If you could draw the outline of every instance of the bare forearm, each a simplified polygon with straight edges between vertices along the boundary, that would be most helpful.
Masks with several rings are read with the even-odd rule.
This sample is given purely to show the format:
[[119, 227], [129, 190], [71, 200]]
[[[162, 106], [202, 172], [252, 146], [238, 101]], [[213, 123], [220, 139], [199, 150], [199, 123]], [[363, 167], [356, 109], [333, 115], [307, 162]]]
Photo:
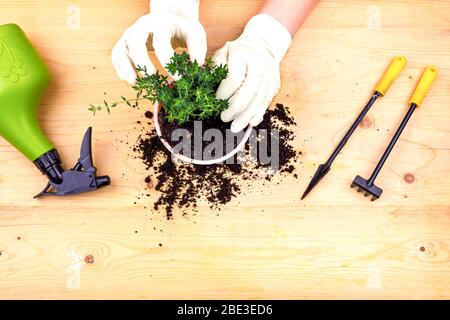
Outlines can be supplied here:
[[309, 14], [313, 9], [318, 2], [318, 0], [267, 0], [261, 12], [265, 14], [269, 15], [278, 20], [281, 24], [285, 26], [288, 31], [293, 35], [295, 34], [306, 19]]

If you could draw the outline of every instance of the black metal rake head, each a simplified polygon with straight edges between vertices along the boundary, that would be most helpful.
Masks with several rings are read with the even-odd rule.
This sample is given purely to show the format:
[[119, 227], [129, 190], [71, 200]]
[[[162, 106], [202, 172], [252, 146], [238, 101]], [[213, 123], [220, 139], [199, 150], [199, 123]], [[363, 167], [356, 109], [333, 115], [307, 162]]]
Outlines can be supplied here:
[[377, 200], [381, 195], [383, 191], [381, 188], [377, 187], [374, 183], [367, 180], [358, 175], [357, 175], [351, 185], [352, 188], [357, 188], [357, 191], [363, 193], [365, 197], [372, 196], [372, 201]]

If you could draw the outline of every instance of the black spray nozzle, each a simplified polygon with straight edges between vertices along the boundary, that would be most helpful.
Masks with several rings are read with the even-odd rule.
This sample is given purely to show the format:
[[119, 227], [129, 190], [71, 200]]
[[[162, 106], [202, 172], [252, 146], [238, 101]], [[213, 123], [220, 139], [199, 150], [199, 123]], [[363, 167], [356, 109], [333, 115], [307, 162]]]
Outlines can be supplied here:
[[61, 160], [58, 152], [54, 149], [47, 152], [34, 161], [39, 170], [48, 177], [49, 181], [47, 185], [42, 192], [35, 196], [36, 197], [47, 195], [60, 196], [64, 196], [93, 191], [108, 185], [111, 183], [109, 176], [96, 176], [96, 169], [93, 164], [91, 144], [92, 128], [88, 128], [84, 136], [80, 152], [80, 157], [73, 169], [65, 171], [61, 164]]

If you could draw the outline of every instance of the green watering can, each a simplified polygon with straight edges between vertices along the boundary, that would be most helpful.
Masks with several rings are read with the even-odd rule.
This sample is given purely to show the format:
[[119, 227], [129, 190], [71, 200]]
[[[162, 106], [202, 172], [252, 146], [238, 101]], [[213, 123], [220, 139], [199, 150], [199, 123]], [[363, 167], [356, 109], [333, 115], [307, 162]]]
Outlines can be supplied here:
[[63, 170], [60, 157], [53, 144], [47, 139], [39, 125], [37, 118], [37, 109], [42, 96], [50, 83], [50, 74], [46, 66], [20, 27], [14, 24], [0, 25], [0, 133], [5, 139], [30, 160], [34, 162], [38, 169], [49, 178], [49, 182], [43, 191], [36, 196], [49, 195], [66, 196], [91, 191], [110, 184], [109, 176], [96, 176], [96, 169], [93, 165], [91, 147], [92, 128], [88, 128], [83, 140], [79, 160], [72, 170]]

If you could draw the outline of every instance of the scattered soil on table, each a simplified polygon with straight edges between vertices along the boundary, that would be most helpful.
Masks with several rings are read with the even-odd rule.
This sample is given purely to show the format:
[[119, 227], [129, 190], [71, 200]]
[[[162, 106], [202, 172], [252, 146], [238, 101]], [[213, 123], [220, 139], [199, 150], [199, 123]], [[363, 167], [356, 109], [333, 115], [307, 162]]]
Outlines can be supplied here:
[[[220, 210], [221, 206], [229, 202], [240, 194], [245, 192], [244, 185], [251, 181], [271, 181], [275, 174], [290, 175], [297, 179], [296, 166], [301, 152], [296, 150], [293, 145], [294, 135], [292, 129], [296, 124], [288, 108], [278, 103], [275, 108], [266, 113], [262, 122], [257, 128], [258, 141], [267, 140], [268, 154], [270, 154], [271, 139], [278, 139], [279, 149], [279, 165], [276, 171], [270, 164], [264, 164], [257, 160], [248, 160], [251, 152], [248, 142], [243, 153], [239, 156], [240, 162], [236, 161], [232, 164], [222, 164], [202, 166], [172, 161], [171, 155], [161, 142], [154, 129], [140, 136], [133, 150], [144, 163], [149, 173], [144, 180], [147, 186], [143, 193], [149, 197], [154, 188], [159, 194], [158, 198], [154, 204], [154, 210], [164, 209], [167, 219], [173, 219], [174, 208], [179, 208], [184, 216], [197, 209], [198, 204], [206, 202], [211, 208]], [[278, 136], [270, 134], [266, 135], [260, 134], [261, 129], [266, 129], [268, 133], [278, 130]], [[223, 125], [228, 128], [229, 124]]]
[[144, 114], [147, 119], [152, 119], [153, 117], [153, 113], [150, 111], [146, 111], [145, 114]]

